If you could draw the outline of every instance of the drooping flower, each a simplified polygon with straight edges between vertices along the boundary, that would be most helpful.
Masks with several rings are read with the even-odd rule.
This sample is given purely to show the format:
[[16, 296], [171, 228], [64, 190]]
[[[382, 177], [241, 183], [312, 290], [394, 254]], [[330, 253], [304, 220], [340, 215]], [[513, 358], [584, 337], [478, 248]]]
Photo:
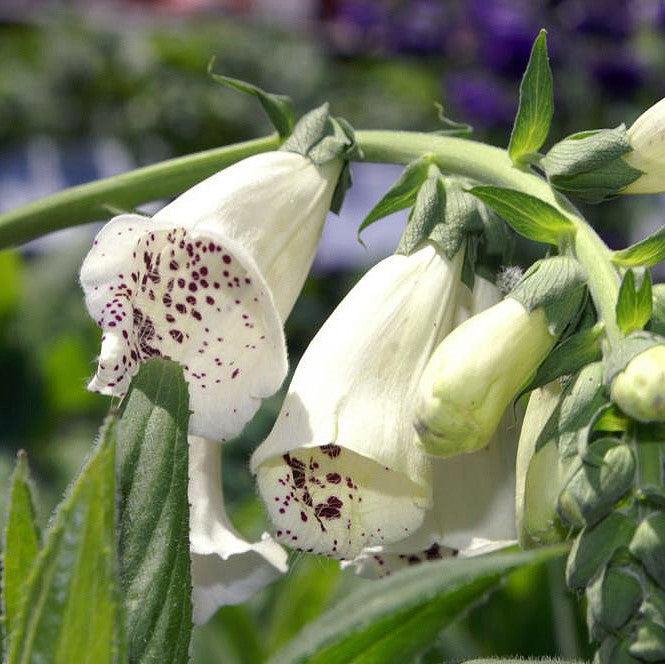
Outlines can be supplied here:
[[278, 390], [288, 367], [282, 327], [310, 268], [341, 167], [339, 159], [319, 166], [301, 154], [280, 151], [252, 156], [224, 170], [185, 192], [151, 219], [129, 213], [114, 218], [99, 232], [80, 272], [89, 313], [104, 331], [98, 367], [88, 389], [122, 397], [141, 363], [157, 355], [180, 362], [190, 389], [190, 433], [221, 441], [237, 434], [256, 411], [262, 399]]
[[430, 360], [419, 384], [419, 399], [414, 422], [422, 448], [432, 455], [449, 456], [476, 450], [487, 445], [509, 404], [526, 385], [554, 346], [559, 336], [580, 305], [585, 276], [574, 260], [563, 256], [538, 261], [504, 300], [466, 320], [442, 341]]
[[199, 437], [189, 436], [189, 468], [190, 478], [188, 492], [190, 507], [190, 541], [192, 568], [192, 598], [194, 623], [201, 624], [208, 620], [220, 606], [244, 602], [259, 589], [270, 583], [287, 570], [287, 553], [265, 532], [260, 541], [252, 543], [245, 540], [237, 533], [226, 514], [222, 490], [221, 471], [221, 446], [217, 443]]
[[259, 491], [276, 529], [277, 539], [295, 548], [341, 558], [353, 558], [365, 547], [400, 540], [418, 528], [431, 504], [431, 462], [414, 444], [415, 433], [411, 425], [416, 384], [434, 347], [453, 327], [464, 252], [460, 251], [449, 261], [436, 243], [428, 241], [408, 255], [395, 254], [379, 263], [359, 281], [315, 336], [297, 368], [283, 406], [273, 430], [252, 457], [251, 468], [256, 473]]
[[[385, 576], [403, 567], [446, 557], [467, 557], [481, 554], [512, 544], [516, 539], [515, 516], [515, 460], [519, 430], [520, 412], [508, 411], [486, 448], [472, 453], [448, 458], [432, 458], [433, 472], [433, 506], [426, 512], [422, 525], [409, 536], [395, 543], [365, 548], [354, 560], [345, 562], [342, 566], [353, 565], [358, 573], [371, 578]], [[473, 292], [463, 286], [458, 303], [457, 320], [458, 324], [498, 302], [502, 298], [499, 290], [489, 281], [476, 277]]]

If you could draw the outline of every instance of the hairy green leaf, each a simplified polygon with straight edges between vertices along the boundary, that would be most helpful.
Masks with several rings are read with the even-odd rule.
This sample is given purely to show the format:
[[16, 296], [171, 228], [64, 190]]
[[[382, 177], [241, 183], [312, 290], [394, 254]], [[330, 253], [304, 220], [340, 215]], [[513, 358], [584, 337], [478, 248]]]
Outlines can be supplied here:
[[612, 257], [612, 262], [623, 267], [650, 267], [654, 266], [665, 259], [665, 226], [643, 240], [625, 249], [613, 252]]
[[402, 664], [427, 647], [441, 630], [481, 597], [494, 588], [504, 576], [521, 567], [546, 561], [565, 554], [565, 547], [550, 547], [522, 553], [504, 553], [464, 560], [444, 560], [406, 569], [352, 593], [317, 620], [304, 628], [298, 637], [270, 659], [270, 664], [294, 664], [305, 662], [312, 664]]
[[411, 206], [415, 203], [418, 192], [422, 184], [427, 178], [429, 167], [432, 161], [430, 156], [425, 155], [408, 164], [400, 177], [377, 204], [370, 211], [359, 227], [358, 236], [366, 228], [381, 218]]
[[437, 110], [437, 116], [443, 127], [443, 128], [433, 132], [438, 135], [466, 137], [473, 133], [473, 127], [467, 123], [463, 123], [455, 121], [447, 117], [444, 112], [444, 108], [442, 104], [435, 102], [435, 107]]
[[208, 72], [213, 80], [227, 87], [256, 97], [273, 125], [282, 138], [289, 136], [295, 124], [295, 110], [292, 100], [288, 96], [279, 94], [269, 93], [250, 83], [237, 79], [217, 74], [212, 71], [216, 59], [212, 58], [208, 66]]
[[117, 428], [119, 512], [118, 517], [120, 582], [125, 598], [128, 655], [130, 663], [167, 662], [186, 662], [192, 622], [187, 490], [188, 474], [188, 390], [179, 365], [165, 360], [157, 359], [144, 364], [133, 381], [125, 398]]
[[552, 73], [550, 68], [546, 40], [546, 30], [541, 30], [533, 45], [528, 64], [520, 85], [519, 105], [511, 135], [508, 150], [511, 160], [517, 165], [521, 165], [539, 150], [547, 138], [554, 110]]
[[23, 590], [40, 547], [40, 534], [35, 518], [35, 512], [30, 483], [27, 455], [24, 451], [19, 451], [17, 463], [10, 482], [9, 497], [4, 538], [2, 569], [2, 594], [6, 634], [11, 632], [13, 622], [17, 615]]
[[574, 233], [574, 226], [568, 218], [552, 206], [537, 198], [519, 191], [492, 186], [477, 186], [469, 191], [491, 208], [509, 224], [518, 233], [534, 241], [557, 245], [563, 236]]
[[121, 612], [117, 590], [117, 569], [115, 551], [115, 424], [112, 420], [103, 429], [97, 446], [57, 510], [47, 534], [46, 543], [36, 559], [33, 570], [25, 587], [18, 614], [14, 621], [7, 660], [8, 664], [26, 664], [30, 662], [52, 662], [56, 664], [102, 664], [116, 662], [122, 641]]
[[635, 331], [642, 330], [651, 318], [653, 305], [651, 276], [649, 271], [645, 272], [639, 289], [636, 285], [634, 272], [629, 268], [624, 276], [620, 289], [616, 309], [616, 318], [618, 326], [625, 335]]

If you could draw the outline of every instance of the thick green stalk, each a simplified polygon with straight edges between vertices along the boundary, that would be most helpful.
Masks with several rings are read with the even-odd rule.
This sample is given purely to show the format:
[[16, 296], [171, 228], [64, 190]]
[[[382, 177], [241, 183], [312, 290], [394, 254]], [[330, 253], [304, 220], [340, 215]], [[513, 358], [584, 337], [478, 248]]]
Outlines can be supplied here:
[[514, 167], [506, 151], [486, 144], [464, 139], [411, 132], [381, 131], [357, 131], [356, 137], [367, 161], [399, 163], [406, 164], [422, 154], [431, 154], [442, 170], [472, 178], [487, 183], [518, 190], [536, 197], [552, 205], [571, 219], [577, 229], [573, 243], [573, 252], [586, 269], [589, 276], [589, 287], [599, 314], [604, 323], [608, 341], [612, 344], [622, 337], [616, 323], [615, 307], [620, 283], [618, 272], [611, 262], [609, 249], [582, 216], [567, 199], [553, 190], [545, 180], [534, 173]]
[[0, 215], [0, 249], [20, 244], [53, 231], [108, 218], [112, 209], [130, 210], [138, 205], [171, 196], [184, 190], [229, 165], [257, 153], [275, 149], [279, 146], [280, 138], [275, 134], [270, 136], [172, 159], [115, 176], [68, 189]]

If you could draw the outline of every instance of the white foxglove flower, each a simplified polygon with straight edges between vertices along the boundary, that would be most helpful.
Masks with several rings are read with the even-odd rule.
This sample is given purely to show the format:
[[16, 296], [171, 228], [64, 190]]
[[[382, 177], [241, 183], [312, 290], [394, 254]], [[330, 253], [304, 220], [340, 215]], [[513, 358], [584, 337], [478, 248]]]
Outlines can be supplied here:
[[[515, 462], [520, 419], [511, 411], [506, 414], [487, 447], [472, 453], [448, 458], [433, 458], [433, 504], [426, 514], [422, 525], [408, 537], [392, 544], [365, 548], [355, 560], [344, 562], [343, 566], [353, 565], [360, 575], [372, 578], [385, 576], [401, 568], [422, 562], [457, 556], [466, 557], [478, 555], [513, 544], [516, 538], [515, 517]], [[458, 303], [457, 322], [462, 323], [465, 319], [494, 305], [501, 299], [501, 293], [492, 283], [477, 276], [472, 293], [464, 286]]]
[[190, 541], [192, 568], [192, 598], [194, 623], [201, 624], [208, 620], [220, 606], [243, 603], [258, 590], [272, 582], [281, 574], [287, 571], [287, 553], [265, 533], [260, 541], [252, 543], [246, 541], [235, 531], [225, 511], [222, 489], [221, 472], [221, 445], [199, 437], [189, 436], [189, 467], [190, 477], [188, 491], [190, 506]]
[[463, 258], [463, 250], [449, 261], [434, 243], [428, 242], [409, 255], [395, 255], [385, 259], [367, 273], [339, 305], [314, 338], [298, 366], [274, 429], [252, 456], [251, 469], [257, 474], [258, 488], [276, 528], [277, 539], [297, 549], [343, 558], [354, 558], [364, 547], [401, 540], [418, 527], [431, 503], [431, 461], [416, 447], [411, 423], [417, 382], [433, 349], [454, 324]]
[[151, 219], [129, 213], [114, 218], [99, 232], [80, 272], [88, 310], [103, 332], [98, 368], [88, 388], [106, 394], [123, 396], [141, 363], [157, 355], [181, 363], [190, 389], [190, 433], [216, 440], [226, 440], [238, 434], [257, 409], [262, 398], [272, 395], [280, 386], [287, 371], [287, 357], [282, 327], [309, 271], [341, 167], [341, 160], [335, 159], [319, 166], [300, 154], [280, 151], [257, 155], [237, 163], [188, 190]]
[[626, 187], [622, 193], [657, 193], [665, 191], [665, 99], [662, 99], [642, 114], [627, 131], [628, 139], [633, 150], [622, 157], [630, 166], [644, 172], [637, 179]]

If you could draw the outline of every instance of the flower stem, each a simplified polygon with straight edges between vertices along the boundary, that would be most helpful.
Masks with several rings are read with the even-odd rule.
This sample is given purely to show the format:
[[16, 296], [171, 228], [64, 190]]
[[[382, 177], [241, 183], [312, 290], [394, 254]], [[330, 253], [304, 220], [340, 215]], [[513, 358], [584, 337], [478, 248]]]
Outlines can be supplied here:
[[110, 217], [109, 209], [115, 208], [129, 211], [140, 204], [168, 197], [184, 190], [226, 166], [257, 153], [278, 148], [280, 140], [278, 134], [172, 159], [115, 176], [68, 189], [0, 215], [0, 249], [23, 243], [50, 232]]
[[574, 254], [587, 271], [589, 278], [589, 287], [600, 318], [604, 324], [608, 342], [611, 346], [622, 337], [617, 325], [615, 310], [620, 282], [619, 273], [610, 260], [610, 251], [590, 225], [568, 200], [552, 188], [547, 181], [534, 173], [517, 168], [513, 165], [506, 151], [486, 144], [459, 138], [411, 132], [369, 130], [356, 132], [356, 138], [363, 151], [365, 161], [397, 163], [406, 164], [424, 154], [430, 154], [442, 170], [498, 186], [515, 189], [536, 197], [548, 203], [571, 219], [576, 229], [572, 247]]

